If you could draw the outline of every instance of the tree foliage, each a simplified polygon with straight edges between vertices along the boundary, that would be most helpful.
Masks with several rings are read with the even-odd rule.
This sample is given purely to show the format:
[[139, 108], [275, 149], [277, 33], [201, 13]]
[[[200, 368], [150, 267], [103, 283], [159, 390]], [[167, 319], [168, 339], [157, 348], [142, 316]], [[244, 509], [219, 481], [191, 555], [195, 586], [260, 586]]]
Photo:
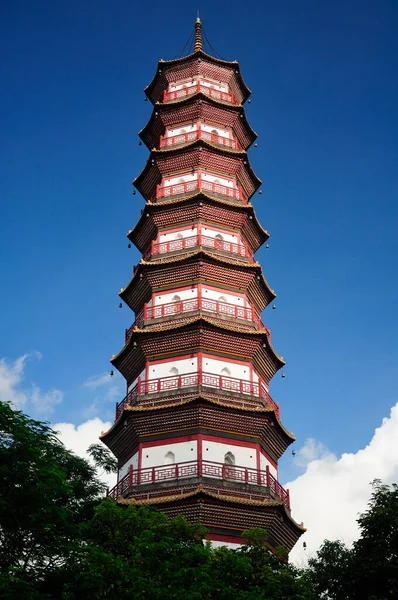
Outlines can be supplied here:
[[[361, 536], [350, 549], [338, 541], [326, 541], [304, 572], [286, 563], [286, 555], [282, 547], [273, 555], [266, 548], [267, 531], [254, 528], [245, 532], [246, 543], [238, 549], [214, 548], [205, 539], [206, 531], [200, 524], [189, 524], [183, 516], [172, 520], [154, 509], [133, 505], [121, 506], [103, 497], [105, 487], [98, 478], [95, 467], [66, 449], [48, 424], [34, 420], [4, 403], [0, 403], [0, 597], [6, 600], [79, 600], [85, 597], [95, 600], [117, 599], [158, 600], [389, 600], [398, 598], [398, 485], [386, 486], [375, 480], [368, 510], [358, 518]], [[101, 470], [112, 472], [116, 462], [102, 446], [92, 445], [89, 452]]]
[[[246, 531], [247, 544], [237, 551], [224, 547], [214, 549], [204, 539], [206, 531], [201, 525], [188, 523], [183, 516], [170, 521], [159, 511], [145, 507], [119, 506], [109, 499], [103, 499], [104, 485], [98, 480], [94, 466], [65, 449], [48, 424], [31, 419], [19, 411], [14, 411], [8, 404], [0, 403], [0, 596], [8, 600], [77, 600], [86, 597], [92, 600], [109, 598], [151, 600], [185, 599], [250, 600], [309, 600], [313, 597], [307, 591], [307, 585], [300, 573], [268, 551], [264, 545], [267, 533], [259, 529]], [[90, 451], [102, 469], [112, 470], [115, 462], [96, 445]]]
[[50, 571], [64, 564], [85, 537], [85, 530], [94, 513], [94, 508], [105, 487], [96, 476], [95, 468], [85, 460], [66, 450], [48, 424], [31, 419], [20, 411], [13, 410], [9, 404], [0, 402], [0, 592], [14, 587], [21, 590], [28, 589], [31, 583], [43, 581]]
[[209, 543], [203, 540], [206, 530], [199, 524], [188, 524], [184, 516], [169, 520], [161, 513], [148, 508], [135, 506], [121, 507], [108, 500], [100, 504], [90, 525], [91, 543], [82, 560], [77, 561], [69, 576], [71, 599], [89, 593], [92, 598], [117, 598], [121, 600], [136, 598], [155, 600], [201, 600], [205, 599], [234, 600], [309, 600], [313, 597], [306, 591], [306, 584], [297, 571], [269, 552], [263, 542], [259, 543], [249, 530], [247, 545], [234, 551], [224, 547], [213, 549]]
[[395, 483], [390, 486], [384, 485], [376, 479], [373, 483], [373, 490], [367, 511], [358, 518], [360, 538], [349, 549], [340, 541], [331, 542], [326, 541], [318, 552], [316, 557], [310, 560], [307, 576], [316, 598], [335, 600], [394, 600], [398, 598], [398, 487]]

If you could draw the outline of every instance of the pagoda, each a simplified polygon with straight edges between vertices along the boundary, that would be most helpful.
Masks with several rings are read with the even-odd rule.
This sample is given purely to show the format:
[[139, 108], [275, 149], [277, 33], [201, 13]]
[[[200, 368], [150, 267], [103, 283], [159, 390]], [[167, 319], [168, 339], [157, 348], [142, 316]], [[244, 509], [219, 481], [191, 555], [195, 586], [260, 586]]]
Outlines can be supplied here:
[[138, 135], [150, 151], [149, 159], [134, 184], [146, 201], [137, 224], [127, 236], [143, 255], [128, 285], [120, 291], [120, 298], [136, 314], [134, 323], [125, 333], [125, 345], [110, 361], [126, 380], [126, 397], [116, 405], [115, 423], [101, 438], [119, 460], [118, 483], [108, 494], [119, 502], [155, 506], [171, 518], [183, 514], [191, 522], [202, 522], [214, 544], [239, 545], [244, 531], [252, 526], [267, 529], [270, 550], [283, 545], [289, 552], [305, 529], [291, 518], [289, 491], [278, 483], [278, 460], [295, 438], [282, 425], [279, 405], [269, 395], [269, 381], [285, 363], [271, 345], [271, 335], [259, 315], [276, 298], [253, 254], [269, 237], [258, 221], [250, 201], [261, 183], [251, 168], [247, 151], [257, 137], [247, 121], [243, 105], [251, 93], [243, 81], [238, 63], [217, 59], [203, 51], [200, 19], [196, 21], [193, 53], [180, 59], [159, 62], [155, 76], [144, 92], [154, 107], [148, 123]]

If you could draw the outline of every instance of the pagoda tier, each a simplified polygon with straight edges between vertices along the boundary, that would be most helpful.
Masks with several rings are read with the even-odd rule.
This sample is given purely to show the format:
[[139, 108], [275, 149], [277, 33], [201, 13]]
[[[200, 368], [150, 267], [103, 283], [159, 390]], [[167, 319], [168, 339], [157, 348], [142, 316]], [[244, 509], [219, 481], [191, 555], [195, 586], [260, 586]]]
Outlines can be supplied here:
[[[148, 123], [138, 135], [149, 149], [160, 148], [168, 148], [169, 144], [162, 143], [168, 133], [179, 125], [182, 127], [199, 123], [203, 125], [214, 125], [221, 124], [230, 131], [242, 149], [247, 150], [257, 137], [255, 133], [251, 128], [247, 120], [242, 106], [233, 106], [226, 108], [210, 97], [200, 98], [195, 95], [183, 97], [177, 102], [170, 104], [157, 104]], [[176, 139], [171, 142], [178, 145], [195, 139], [193, 132], [187, 128], [186, 133], [187, 139]], [[211, 143], [226, 146], [222, 141], [210, 138]], [[193, 131], [199, 131], [198, 127], [193, 127]], [[204, 133], [209, 130], [203, 129]]]
[[137, 225], [128, 233], [128, 237], [144, 255], [152, 241], [156, 239], [161, 232], [172, 226], [177, 227], [200, 222], [204, 222], [222, 227], [237, 228], [241, 235], [247, 242], [251, 255], [269, 238], [268, 232], [263, 229], [257, 219], [253, 207], [249, 205], [242, 207], [236, 206], [201, 195], [197, 195], [187, 200], [183, 199], [176, 199], [166, 206], [148, 203], [143, 211]]
[[[243, 542], [242, 535], [244, 531], [253, 527], [258, 527], [266, 530], [268, 534], [266, 543], [272, 551], [281, 546], [290, 550], [305, 531], [304, 525], [299, 525], [291, 518], [289, 510], [282, 500], [258, 496], [256, 498], [252, 493], [240, 497], [230, 491], [232, 487], [224, 489], [217, 488], [210, 489], [202, 485], [195, 485], [188, 489], [178, 486], [172, 494], [171, 490], [161, 498], [142, 498], [133, 501], [140, 505], [149, 505], [154, 504], [170, 518], [183, 515], [192, 523], [200, 522], [211, 531], [210, 538], [215, 541], [219, 541], [226, 545], [237, 546]], [[128, 504], [132, 500], [120, 500]]]
[[194, 251], [157, 261], [141, 261], [135, 270], [132, 278], [126, 287], [121, 290], [119, 295], [128, 306], [137, 313], [142, 309], [145, 304], [157, 290], [175, 287], [177, 281], [180, 286], [198, 283], [207, 283], [216, 285], [221, 288], [227, 288], [244, 291], [259, 314], [276, 296], [263, 276], [260, 265], [256, 263], [244, 263], [229, 259], [204, 250]]
[[[250, 91], [245, 84], [241, 75], [238, 63], [220, 60], [208, 55], [200, 49], [193, 54], [179, 59], [166, 61], [160, 60], [156, 73], [151, 83], [146, 87], [145, 92], [147, 96], [154, 104], [165, 101], [165, 91], [170, 93], [166, 101], [174, 101], [186, 95], [191, 95], [195, 90], [188, 89], [201, 82], [204, 89], [203, 93], [208, 95], [210, 84], [214, 85], [214, 97], [217, 97], [217, 92], [222, 90], [215, 89], [217, 83], [223, 83], [227, 88], [224, 98], [219, 94], [220, 102], [241, 104], [249, 97]], [[187, 87], [178, 86], [178, 82], [182, 82]]]
[[[119, 459], [119, 468], [130, 464], [128, 460], [138, 452], [142, 444], [148, 445], [180, 436], [195, 436], [199, 435], [218, 436], [223, 442], [234, 441], [247, 442], [250, 447], [257, 446], [260, 453], [261, 449], [275, 465], [286, 449], [296, 438], [283, 427], [275, 412], [270, 406], [246, 407], [239, 406], [237, 403], [231, 404], [228, 397], [223, 398], [202, 394], [202, 396], [194, 395], [181, 403], [181, 398], [174, 398], [174, 404], [155, 406], [137, 404], [132, 406], [126, 405], [109, 431], [102, 435], [101, 439]], [[120, 476], [127, 474], [126, 467]]]
[[149, 160], [134, 184], [147, 201], [140, 218], [127, 237], [143, 254], [128, 285], [120, 291], [120, 298], [136, 313], [134, 322], [125, 332], [125, 346], [110, 362], [126, 379], [126, 395], [116, 403], [115, 424], [100, 438], [116, 455], [119, 467], [117, 484], [108, 494], [120, 503], [153, 504], [171, 517], [181, 514], [208, 527], [208, 538], [232, 544], [241, 543], [244, 530], [256, 526], [268, 530], [268, 545], [274, 551], [281, 544], [289, 551], [305, 529], [291, 519], [289, 493], [278, 481], [278, 460], [294, 438], [281, 423], [280, 407], [269, 394], [269, 381], [285, 363], [271, 345], [271, 333], [263, 323], [260, 313], [275, 297], [253, 255], [269, 236], [257, 221], [250, 199], [261, 183], [252, 170], [246, 152], [257, 136], [248, 125], [242, 105], [250, 93], [243, 80], [237, 63], [218, 60], [202, 52], [200, 19], [196, 23], [194, 54], [177, 60], [160, 62], [155, 77], [145, 91], [155, 108], [140, 136], [150, 150]]
[[[215, 321], [207, 317], [202, 316], [198, 318], [187, 319], [184, 323], [168, 322], [134, 330], [123, 349], [111, 361], [114, 367], [118, 369], [128, 382], [133, 381], [141, 372], [145, 365], [145, 361], [152, 357], [160, 356], [165, 360], [169, 355], [176, 357], [181, 354], [201, 352], [205, 348], [207, 353], [228, 356], [232, 359], [245, 360], [252, 363], [258, 375], [267, 383], [285, 363], [277, 354], [270, 344], [266, 330], [252, 331], [245, 331], [226, 321]], [[198, 365], [199, 370], [206, 370], [204, 365]], [[171, 331], [173, 335], [164, 335]]]
[[[169, 148], [167, 152], [158, 150], [153, 150], [144, 169], [133, 183], [146, 200], [159, 201], [163, 198], [182, 194], [190, 196], [192, 191], [203, 190], [210, 194], [229, 197], [229, 189], [224, 193], [220, 183], [218, 189], [213, 185], [215, 180], [234, 182], [236, 191], [241, 189], [241, 193], [233, 196], [242, 203], [246, 203], [261, 185], [261, 181], [256, 177], [249, 164], [246, 153], [239, 151], [230, 152], [226, 153], [225, 149], [210, 145], [202, 138], [184, 147]], [[174, 190], [173, 186], [179, 184], [181, 179], [185, 179], [186, 183], [196, 182], [182, 191]], [[223, 186], [229, 188], [228, 182]]]

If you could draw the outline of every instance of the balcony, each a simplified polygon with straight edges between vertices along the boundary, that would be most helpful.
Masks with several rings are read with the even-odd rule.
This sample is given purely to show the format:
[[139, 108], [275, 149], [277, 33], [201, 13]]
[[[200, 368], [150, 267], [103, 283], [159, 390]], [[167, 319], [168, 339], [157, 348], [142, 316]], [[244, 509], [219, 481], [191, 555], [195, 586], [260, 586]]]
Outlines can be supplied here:
[[173, 91], [164, 91], [163, 96], [163, 102], [168, 102], [182, 99], [197, 93], [202, 93], [214, 99], [234, 104], [237, 104], [234, 94], [231, 92], [223, 92], [204, 85], [202, 82], [198, 81], [181, 89]]
[[259, 403], [274, 410], [278, 420], [280, 416], [280, 406], [271, 398], [263, 381], [254, 382], [200, 371], [185, 374], [145, 380], [138, 378], [138, 382], [122, 401], [116, 404], [116, 421], [126, 406], [134, 406], [139, 399], [141, 405], [155, 406], [173, 404], [173, 396], [194, 393], [202, 391], [226, 397], [232, 403], [243, 407], [258, 407]]
[[233, 254], [239, 257], [250, 260], [251, 263], [255, 261], [244, 244], [230, 242], [213, 237], [207, 236], [200, 233], [196, 235], [169, 241], [165, 242], [152, 242], [151, 249], [144, 253], [144, 258], [146, 261], [149, 257], [161, 254], [186, 250], [202, 246], [208, 248], [221, 251], [229, 254]]
[[271, 336], [270, 330], [266, 329], [261, 320], [257, 312], [251, 307], [245, 307], [207, 298], [199, 294], [197, 297], [179, 301], [152, 306], [145, 304], [143, 309], [137, 314], [135, 322], [125, 333], [125, 342], [126, 344], [136, 326], [142, 328], [145, 322], [152, 320], [161, 319], [165, 321], [173, 320], [177, 317], [186, 313], [202, 311], [211, 313], [211, 316], [215, 316], [221, 318], [242, 320], [245, 324], [253, 326], [258, 329], [263, 328], [266, 330], [266, 334], [269, 340]]
[[166, 137], [160, 136], [160, 148], [165, 148], [191, 143], [197, 140], [201, 139], [215, 145], [228, 148], [234, 150], [240, 151], [242, 150], [238, 141], [234, 139], [229, 138], [203, 130], [202, 130], [199, 124], [198, 129], [194, 131]]
[[[120, 480], [107, 494], [115, 500], [125, 494], [130, 492], [135, 498], [153, 496], [160, 496], [168, 492], [167, 487], [201, 481], [205, 480], [209, 483], [218, 486], [218, 491], [222, 494], [224, 486], [227, 493], [231, 495], [231, 487], [239, 495], [254, 497], [258, 495], [262, 497], [266, 496], [279, 499], [290, 509], [290, 499], [289, 490], [284, 489], [270, 472], [268, 465], [265, 471], [239, 466], [234, 466], [210, 461], [199, 460], [139, 469], [134, 469], [131, 465], [128, 474]], [[140, 490], [140, 486], [145, 486], [145, 490]], [[148, 490], [148, 485], [152, 486], [152, 490]], [[258, 489], [260, 485], [265, 489]], [[256, 488], [250, 489], [251, 486], [256, 486]]]
[[247, 204], [247, 200], [243, 195], [241, 185], [237, 188], [224, 185], [208, 181], [199, 178], [194, 180], [182, 183], [178, 183], [168, 186], [157, 186], [156, 191], [155, 200], [166, 198], [173, 196], [183, 196], [196, 191], [203, 191], [210, 195], [225, 197], [243, 202], [243, 204]]

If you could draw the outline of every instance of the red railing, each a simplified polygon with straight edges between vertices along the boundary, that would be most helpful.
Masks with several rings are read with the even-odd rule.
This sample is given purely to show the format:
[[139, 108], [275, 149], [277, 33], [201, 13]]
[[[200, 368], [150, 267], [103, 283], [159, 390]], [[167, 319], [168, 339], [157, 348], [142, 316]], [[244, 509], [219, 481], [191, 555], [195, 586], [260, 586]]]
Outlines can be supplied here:
[[164, 90], [163, 95], [163, 101], [166, 102], [172, 100], [180, 99], [200, 92], [213, 98], [219, 100], [236, 104], [236, 100], [233, 93], [219, 91], [213, 88], [207, 86], [199, 81], [178, 90], [172, 91], [168, 91]]
[[182, 313], [202, 310], [213, 313], [218, 316], [225, 316], [249, 321], [255, 325], [258, 329], [264, 328], [268, 339], [271, 340], [271, 333], [269, 329], [265, 328], [257, 312], [252, 307], [243, 307], [236, 305], [205, 298], [199, 295], [198, 297], [159, 305], [151, 306], [146, 305], [136, 315], [135, 323], [129, 328], [125, 330], [125, 344], [128, 341], [135, 327], [142, 328], [146, 320], [151, 319], [174, 317]]
[[244, 198], [241, 187], [237, 188], [231, 187], [224, 185], [203, 180], [204, 179], [195, 179], [195, 180], [163, 187], [158, 185], [156, 189], [156, 199], [165, 198], [170, 196], [187, 194], [193, 191], [200, 190], [218, 195], [226, 196], [237, 200], [241, 200], [245, 205], [248, 201]]
[[154, 306], [144, 308], [144, 319], [153, 319], [195, 310], [203, 310], [218, 314], [250, 321], [259, 325], [261, 322], [256, 312], [251, 307], [244, 307], [201, 297]]
[[270, 491], [272, 495], [279, 497], [288, 508], [290, 508], [290, 501], [289, 490], [285, 490], [271, 473], [268, 465], [265, 471], [239, 466], [228, 465], [211, 461], [207, 461], [199, 460], [159, 466], [151, 467], [138, 470], [130, 466], [129, 471], [112, 489], [107, 492], [107, 495], [115, 499], [119, 497], [131, 487], [144, 484], [155, 484], [167, 481], [181, 480], [193, 477], [207, 477], [229, 482], [235, 482], [247, 484], [254, 484], [264, 486]]
[[203, 130], [199, 125], [197, 130], [191, 131], [193, 132], [181, 133], [176, 135], [164, 137], [160, 135], [160, 148], [169, 147], [175, 145], [179, 145], [192, 142], [201, 139], [213, 144], [236, 150], [242, 150], [237, 140], [229, 138]]
[[265, 384], [260, 378], [258, 382], [253, 382], [235, 378], [218, 375], [202, 371], [180, 375], [144, 380], [138, 378], [138, 382], [122, 401], [116, 404], [116, 413], [115, 420], [119, 417], [121, 413], [127, 405], [134, 405], [140, 396], [165, 392], [179, 392], [184, 388], [196, 388], [200, 386], [222, 391], [220, 392], [234, 393], [256, 397], [261, 399], [264, 403], [273, 409], [278, 419], [280, 418], [280, 410], [279, 405], [270, 397]]
[[198, 235], [162, 242], [156, 242], [152, 241], [151, 248], [144, 253], [144, 259], [147, 259], [149, 256], [159, 254], [193, 248], [201, 246], [239, 255], [240, 257], [250, 258], [253, 263], [255, 261], [244, 244], [230, 242], [198, 233]]

